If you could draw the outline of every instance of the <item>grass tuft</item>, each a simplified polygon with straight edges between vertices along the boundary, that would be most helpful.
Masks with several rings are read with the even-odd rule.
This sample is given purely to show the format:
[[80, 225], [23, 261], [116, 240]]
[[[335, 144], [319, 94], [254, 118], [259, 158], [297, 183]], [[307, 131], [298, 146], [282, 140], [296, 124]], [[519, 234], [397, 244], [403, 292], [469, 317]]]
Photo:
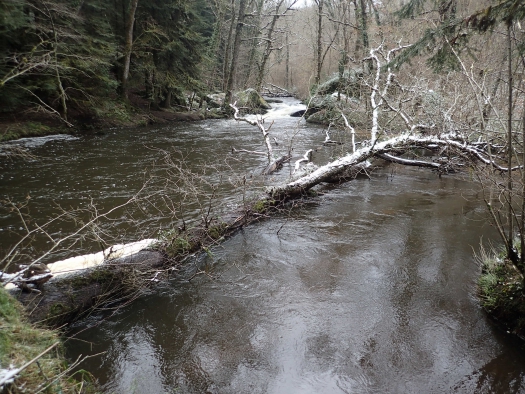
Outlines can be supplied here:
[[488, 314], [504, 327], [507, 332], [511, 332], [525, 338], [525, 302], [524, 279], [515, 266], [509, 261], [502, 257], [501, 253], [492, 248], [488, 251], [481, 246], [480, 253], [476, 256], [481, 266], [481, 274], [478, 280], [478, 291], [482, 307], [486, 310]]
[[82, 376], [82, 383], [67, 375], [61, 376], [68, 367], [63, 356], [61, 342], [56, 331], [37, 328], [28, 323], [23, 315], [21, 306], [14, 298], [10, 296], [4, 288], [0, 286], [0, 369], [19, 368], [53, 345], [58, 342], [58, 346], [45, 354], [22, 371], [17, 377], [13, 383], [0, 388], [0, 393], [8, 393], [12, 394], [23, 393], [93, 393], [93, 384], [86, 384], [86, 376]]

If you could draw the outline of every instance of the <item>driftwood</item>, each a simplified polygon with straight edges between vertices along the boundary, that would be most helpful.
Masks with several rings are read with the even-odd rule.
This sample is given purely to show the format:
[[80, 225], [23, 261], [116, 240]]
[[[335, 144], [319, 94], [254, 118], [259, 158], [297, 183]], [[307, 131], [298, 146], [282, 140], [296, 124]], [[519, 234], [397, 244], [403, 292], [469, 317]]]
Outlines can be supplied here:
[[278, 170], [282, 168], [283, 164], [287, 162], [291, 159], [291, 155], [284, 155], [279, 158], [275, 160], [271, 163], [262, 171], [262, 175], [270, 175]]

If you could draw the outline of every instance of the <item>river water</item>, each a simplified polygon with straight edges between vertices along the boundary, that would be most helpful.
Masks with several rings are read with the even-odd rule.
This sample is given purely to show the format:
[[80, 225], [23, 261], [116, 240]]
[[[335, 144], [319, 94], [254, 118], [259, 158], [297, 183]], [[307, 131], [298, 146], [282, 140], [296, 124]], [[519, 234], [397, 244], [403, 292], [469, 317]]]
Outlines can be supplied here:
[[[74, 325], [72, 332], [83, 331], [67, 344], [69, 357], [106, 352], [83, 363], [109, 393], [500, 393], [525, 392], [525, 361], [521, 344], [494, 327], [477, 304], [475, 283], [480, 270], [472, 255], [483, 237], [485, 243], [496, 236], [486, 224], [476, 185], [461, 176], [439, 176], [427, 170], [389, 166], [375, 171], [369, 179], [361, 178], [343, 185], [321, 187], [322, 195], [292, 210], [248, 227], [219, 246], [188, 264], [205, 272], [189, 282], [183, 278], [162, 284], [155, 291], [110, 315], [97, 315]], [[8, 163], [2, 174], [1, 193], [15, 199], [30, 191], [43, 218], [51, 202], [74, 206], [92, 198], [106, 207], [122, 202], [142, 186], [146, 167], [160, 159], [159, 149], [183, 150], [188, 163], [228, 162], [224, 177], [241, 173], [254, 180], [264, 166], [264, 157], [228, 155], [230, 148], [262, 150], [260, 134], [247, 125], [221, 120], [121, 131], [109, 131], [101, 136], [71, 140], [55, 140], [31, 149], [39, 159], [20, 166], [20, 162]], [[282, 144], [295, 132], [295, 151], [301, 155], [308, 147], [319, 146], [325, 137], [322, 129], [277, 116], [271, 132]], [[138, 230], [130, 229], [123, 215], [103, 227], [120, 239], [135, 240], [138, 235], [154, 235], [160, 225], [167, 226], [174, 220], [146, 207], [144, 217], [133, 211]], [[243, 201], [223, 188], [218, 194], [226, 210]], [[320, 163], [340, 154], [339, 148], [320, 148], [313, 156]], [[0, 225], [6, 234], [9, 226], [17, 231], [12, 217], [4, 216]], [[280, 182], [289, 176], [290, 168], [285, 167], [280, 174], [264, 182]], [[206, 179], [218, 181], [220, 174], [207, 172]], [[198, 209], [189, 209], [188, 217], [201, 215]]]

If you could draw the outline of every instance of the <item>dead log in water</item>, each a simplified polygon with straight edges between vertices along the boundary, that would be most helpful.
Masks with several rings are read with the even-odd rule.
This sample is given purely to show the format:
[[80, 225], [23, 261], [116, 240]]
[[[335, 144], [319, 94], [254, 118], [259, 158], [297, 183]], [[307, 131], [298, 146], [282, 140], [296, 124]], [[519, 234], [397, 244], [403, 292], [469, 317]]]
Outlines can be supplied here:
[[[429, 136], [421, 136], [406, 134], [363, 147], [348, 155], [320, 167], [311, 173], [283, 185], [271, 188], [265, 195], [251, 203], [241, 207], [220, 220], [216, 218], [205, 220], [197, 227], [186, 230], [185, 225], [171, 237], [163, 240], [156, 246], [157, 251], [142, 251], [127, 257], [110, 260], [95, 268], [64, 278], [54, 278], [44, 285], [41, 294], [23, 292], [19, 289], [16, 295], [28, 309], [30, 320], [43, 322], [52, 325], [59, 325], [87, 315], [95, 309], [104, 310], [130, 301], [142, 294], [143, 290], [175, 273], [183, 260], [192, 254], [218, 244], [241, 228], [254, 221], [269, 217], [274, 212], [281, 210], [287, 202], [307, 195], [308, 191], [319, 184], [352, 179], [359, 173], [366, 171], [368, 160], [374, 157], [378, 157], [401, 164], [428, 167], [441, 172], [447, 172], [450, 168], [450, 163], [408, 159], [399, 157], [401, 153], [410, 151], [416, 148], [424, 148], [433, 149], [438, 146], [448, 150], [449, 155], [466, 161], [478, 161], [502, 171], [509, 171], [498, 163], [495, 158], [453, 135]], [[517, 166], [510, 169], [515, 170], [522, 167]]]

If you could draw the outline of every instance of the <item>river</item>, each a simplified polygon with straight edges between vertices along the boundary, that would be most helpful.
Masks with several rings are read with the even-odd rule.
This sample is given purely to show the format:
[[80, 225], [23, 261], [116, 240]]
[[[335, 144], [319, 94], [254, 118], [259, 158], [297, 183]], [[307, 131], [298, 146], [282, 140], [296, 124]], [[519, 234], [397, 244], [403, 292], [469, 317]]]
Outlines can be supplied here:
[[[72, 333], [82, 331], [66, 344], [69, 357], [105, 352], [81, 365], [93, 374], [108, 393], [504, 393], [525, 392], [525, 357], [520, 343], [496, 329], [478, 306], [475, 283], [480, 270], [472, 254], [481, 241], [496, 240], [494, 231], [487, 224], [476, 186], [463, 176], [438, 176], [430, 171], [389, 165], [372, 173], [371, 179], [361, 178], [343, 185], [321, 187], [323, 194], [294, 209], [245, 228], [227, 241], [188, 264], [205, 272], [189, 282], [184, 277], [165, 283], [136, 302], [115, 312], [93, 316], [74, 325]], [[255, 180], [264, 166], [264, 156], [230, 155], [231, 146], [251, 150], [263, 150], [260, 134], [248, 125], [223, 120], [126, 130], [114, 130], [100, 136], [55, 140], [30, 148], [38, 160], [5, 163], [0, 185], [0, 194], [19, 200], [31, 192], [33, 208], [43, 218], [51, 214], [53, 202], [66, 206], [75, 206], [92, 200], [106, 208], [121, 202], [139, 190], [145, 178], [144, 172], [160, 159], [159, 149], [180, 150], [190, 164], [227, 162], [227, 171], [204, 175], [211, 183], [241, 173]], [[130, 225], [123, 214], [102, 228], [120, 240], [127, 241], [158, 234], [158, 227], [171, 225], [174, 219], [145, 207], [143, 216], [133, 209], [134, 225]], [[282, 144], [296, 131], [295, 152], [300, 156], [308, 147], [320, 146], [325, 137], [322, 128], [277, 115], [271, 132]], [[217, 193], [224, 210], [242, 202], [241, 196], [233, 197], [226, 186]], [[319, 164], [339, 154], [341, 147], [318, 149], [313, 158]], [[18, 230], [13, 217], [2, 216], [1, 230]], [[264, 182], [282, 182], [291, 172], [287, 166], [280, 173]], [[199, 208], [191, 208], [188, 217], [199, 217]], [[96, 247], [88, 238], [80, 250]]]

